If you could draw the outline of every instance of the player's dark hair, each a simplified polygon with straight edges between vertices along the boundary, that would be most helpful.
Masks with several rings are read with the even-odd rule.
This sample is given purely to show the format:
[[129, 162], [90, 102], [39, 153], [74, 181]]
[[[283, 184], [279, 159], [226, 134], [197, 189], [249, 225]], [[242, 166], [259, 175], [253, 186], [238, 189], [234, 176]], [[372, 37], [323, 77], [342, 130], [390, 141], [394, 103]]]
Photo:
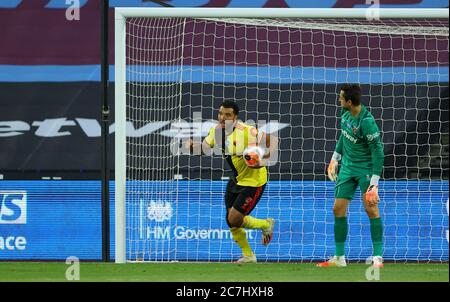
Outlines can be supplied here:
[[233, 102], [235, 101], [229, 100], [225, 100], [221, 105], [221, 107], [228, 108], [233, 108], [235, 116], [236, 114], [237, 116], [239, 112], [239, 108], [237, 104], [237, 103]]
[[344, 99], [347, 101], [351, 100], [352, 104], [355, 106], [357, 106], [361, 104], [361, 98], [362, 92], [361, 87], [357, 84], [344, 84], [341, 88], [342, 91], [344, 91]]

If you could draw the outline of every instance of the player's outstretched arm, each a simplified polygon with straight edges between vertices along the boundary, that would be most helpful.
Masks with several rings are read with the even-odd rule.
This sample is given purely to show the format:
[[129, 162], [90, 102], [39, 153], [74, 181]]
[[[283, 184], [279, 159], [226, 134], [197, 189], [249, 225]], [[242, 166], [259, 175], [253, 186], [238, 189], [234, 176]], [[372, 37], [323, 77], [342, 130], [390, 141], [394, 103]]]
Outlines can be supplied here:
[[188, 139], [185, 144], [185, 148], [188, 150], [190, 154], [195, 155], [209, 155], [209, 156], [213, 155], [214, 150], [213, 150], [215, 143], [215, 139], [216, 127], [211, 128], [208, 134], [203, 140], [202, 142], [198, 141], [195, 141], [191, 139]]
[[194, 155], [207, 155], [211, 156], [213, 153], [213, 147], [210, 146], [210, 145], [205, 138], [200, 144], [200, 142], [196, 142], [192, 139], [188, 139], [185, 144], [185, 149], [189, 150], [189, 154]]
[[213, 153], [213, 146], [212, 146], [208, 143], [206, 139], [204, 141], [203, 139], [202, 146], [202, 151], [204, 155], [206, 155], [211, 156]]

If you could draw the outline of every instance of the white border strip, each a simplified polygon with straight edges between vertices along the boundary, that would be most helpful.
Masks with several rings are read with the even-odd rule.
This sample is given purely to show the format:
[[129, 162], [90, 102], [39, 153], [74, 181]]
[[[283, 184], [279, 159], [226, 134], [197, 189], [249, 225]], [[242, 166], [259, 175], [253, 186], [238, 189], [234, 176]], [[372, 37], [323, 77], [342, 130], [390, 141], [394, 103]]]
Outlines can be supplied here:
[[[115, 114], [115, 263], [125, 263], [126, 259], [126, 210], [125, 206], [126, 182], [126, 43], [125, 22], [125, 18], [119, 18], [115, 23]], [[116, 18], [121, 15], [116, 11]]]
[[373, 18], [374, 13], [377, 17], [384, 19], [397, 18], [437, 19], [436, 18], [449, 19], [449, 10], [438, 8], [427, 9], [395, 8], [380, 8], [376, 7], [362, 8], [263, 8], [166, 8], [140, 7], [133, 7], [125, 8], [121, 8], [116, 8], [116, 18], [131, 17], [174, 17], [219, 18], [223, 17], [248, 18], [361, 18]]
[[125, 17], [180, 17], [203, 18], [224, 18], [228, 17], [241, 18], [355, 18], [372, 20], [375, 16], [379, 18], [399, 18], [432, 19], [436, 18], [449, 19], [449, 9], [387, 9], [375, 7], [363, 8], [262, 8], [175, 8], [131, 7], [129, 8], [115, 8], [115, 75], [116, 79], [115, 90], [115, 120], [116, 124], [115, 143], [115, 220], [116, 242], [115, 263], [124, 263], [126, 259], [126, 221], [125, 210], [126, 166], [126, 82], [125, 74], [126, 62], [125, 56], [126, 52]]

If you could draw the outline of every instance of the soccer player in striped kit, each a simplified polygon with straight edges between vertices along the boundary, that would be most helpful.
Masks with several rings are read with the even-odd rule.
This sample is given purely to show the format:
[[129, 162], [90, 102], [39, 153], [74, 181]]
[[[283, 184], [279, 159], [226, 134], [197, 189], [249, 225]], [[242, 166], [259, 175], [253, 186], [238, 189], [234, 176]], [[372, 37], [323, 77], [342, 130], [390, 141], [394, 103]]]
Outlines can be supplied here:
[[[266, 163], [277, 144], [276, 138], [264, 133], [260, 133], [257, 129], [238, 120], [239, 107], [233, 100], [226, 100], [221, 104], [218, 114], [218, 125], [211, 128], [201, 147], [203, 154], [212, 155], [215, 147], [220, 149], [220, 152], [232, 170], [225, 194], [225, 204], [227, 212], [226, 221], [233, 239], [241, 248], [243, 255], [236, 263], [256, 263], [257, 259], [248, 242], [245, 229], [258, 229], [262, 231], [262, 245], [268, 245], [272, 239], [275, 221], [273, 218], [261, 219], [249, 216], [258, 203], [264, 191], [268, 178]], [[243, 158], [243, 151], [249, 146], [262, 144], [267, 147], [259, 165], [249, 166]], [[195, 146], [190, 139], [188, 146], [192, 155]]]

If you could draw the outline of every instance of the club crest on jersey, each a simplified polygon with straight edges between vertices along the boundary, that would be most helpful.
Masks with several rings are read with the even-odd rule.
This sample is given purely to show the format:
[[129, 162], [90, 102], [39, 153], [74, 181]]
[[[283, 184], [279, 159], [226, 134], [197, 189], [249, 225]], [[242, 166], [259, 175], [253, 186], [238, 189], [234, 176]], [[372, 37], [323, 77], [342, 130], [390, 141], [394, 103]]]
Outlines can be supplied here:
[[354, 135], [356, 135], [356, 134], [358, 130], [358, 128], [354, 127], [352, 129]]

